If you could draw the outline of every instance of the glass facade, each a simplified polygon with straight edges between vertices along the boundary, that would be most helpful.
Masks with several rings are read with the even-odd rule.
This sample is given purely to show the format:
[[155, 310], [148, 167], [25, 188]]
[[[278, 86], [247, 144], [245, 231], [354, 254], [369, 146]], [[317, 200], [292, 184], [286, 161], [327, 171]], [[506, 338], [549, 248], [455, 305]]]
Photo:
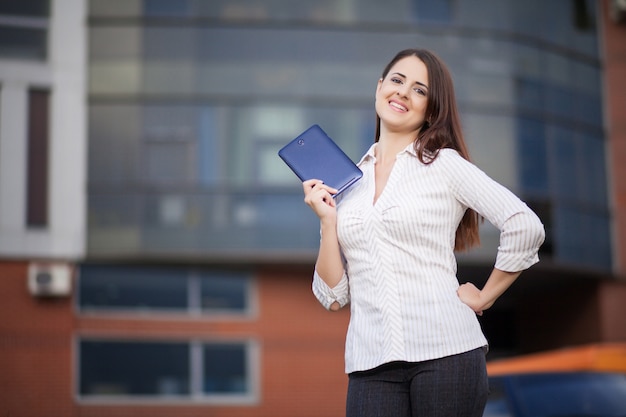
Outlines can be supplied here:
[[[589, 0], [526, 1], [470, 0], [397, 0], [385, 2], [370, 0], [295, 2], [288, 0], [199, 1], [135, 0], [90, 0], [89, 14], [89, 253], [93, 255], [226, 257], [246, 260], [256, 256], [282, 258], [301, 254], [314, 258], [319, 238], [317, 219], [302, 202], [300, 183], [275, 154], [282, 145], [316, 122], [356, 161], [373, 141], [374, 121], [373, 99], [376, 82], [386, 62], [400, 49], [420, 46], [435, 51], [448, 63], [454, 78], [464, 127], [473, 159], [487, 173], [525, 199], [541, 216], [549, 233], [543, 254], [556, 262], [609, 270], [611, 264], [609, 225], [596, 2]], [[497, 232], [487, 225], [482, 231], [485, 250], [466, 255], [473, 260], [491, 261], [497, 242]]]

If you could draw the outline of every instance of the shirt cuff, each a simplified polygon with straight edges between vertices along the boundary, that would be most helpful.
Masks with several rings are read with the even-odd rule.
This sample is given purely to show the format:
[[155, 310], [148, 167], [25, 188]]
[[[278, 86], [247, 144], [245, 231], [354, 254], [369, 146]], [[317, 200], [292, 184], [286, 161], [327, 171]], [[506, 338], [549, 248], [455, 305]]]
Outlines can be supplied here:
[[341, 308], [348, 304], [350, 300], [348, 280], [347, 274], [344, 272], [339, 282], [332, 288], [320, 277], [316, 269], [313, 278], [312, 287], [313, 293], [318, 300], [326, 309], [330, 310], [331, 305], [335, 302], [337, 302]]

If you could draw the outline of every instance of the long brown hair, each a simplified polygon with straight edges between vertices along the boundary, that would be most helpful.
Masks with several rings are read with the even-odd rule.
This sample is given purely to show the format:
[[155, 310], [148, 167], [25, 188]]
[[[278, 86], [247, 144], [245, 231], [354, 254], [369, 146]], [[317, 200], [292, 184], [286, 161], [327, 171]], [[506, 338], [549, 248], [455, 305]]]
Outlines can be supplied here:
[[[428, 101], [426, 111], [426, 119], [414, 142], [414, 147], [420, 161], [425, 164], [430, 164], [437, 158], [439, 150], [446, 148], [454, 149], [466, 160], [470, 160], [468, 149], [465, 143], [457, 107], [452, 78], [446, 66], [440, 58], [430, 51], [422, 49], [406, 49], [398, 53], [388, 64], [383, 71], [382, 80], [386, 77], [393, 66], [400, 60], [406, 57], [415, 56], [425, 64], [429, 80]], [[480, 244], [479, 225], [481, 218], [473, 209], [467, 209], [456, 231], [455, 250], [462, 251]], [[375, 141], [379, 141], [380, 133], [380, 118], [376, 114], [376, 126]]]

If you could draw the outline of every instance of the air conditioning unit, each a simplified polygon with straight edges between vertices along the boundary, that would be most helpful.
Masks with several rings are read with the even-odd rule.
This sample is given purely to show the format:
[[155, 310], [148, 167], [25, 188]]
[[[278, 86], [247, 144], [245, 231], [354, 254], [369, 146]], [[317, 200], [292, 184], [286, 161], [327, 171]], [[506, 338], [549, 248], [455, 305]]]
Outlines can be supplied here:
[[73, 269], [69, 264], [63, 263], [43, 263], [37, 262], [29, 264], [28, 277], [28, 289], [31, 295], [43, 297], [62, 297], [71, 295], [72, 279], [72, 273]]

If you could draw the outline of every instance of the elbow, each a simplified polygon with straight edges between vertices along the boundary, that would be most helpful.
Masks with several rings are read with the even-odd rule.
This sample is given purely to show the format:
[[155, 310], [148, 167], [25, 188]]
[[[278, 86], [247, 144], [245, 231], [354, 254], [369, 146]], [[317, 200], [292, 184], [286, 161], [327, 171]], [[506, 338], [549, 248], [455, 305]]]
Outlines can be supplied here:
[[495, 267], [503, 271], [510, 272], [515, 272], [525, 270], [539, 261], [538, 252], [545, 239], [545, 230], [544, 226], [536, 214], [529, 210], [524, 212], [519, 212], [507, 220], [506, 227], [502, 230]]
[[340, 310], [341, 308], [341, 304], [340, 306], [339, 302], [335, 301], [329, 306], [328, 310], [332, 312], [336, 312]]
[[545, 240], [545, 228], [539, 217], [532, 211], [529, 210], [520, 212], [510, 217], [507, 221], [507, 227], [503, 230], [505, 235], [517, 236], [518, 242], [516, 245], [520, 248], [531, 249], [537, 249], [542, 245]]
[[545, 228], [539, 217], [533, 213], [534, 220], [530, 222], [529, 229], [529, 235], [532, 242], [536, 242], [534, 246], [538, 248], [544, 243], [546, 235], [545, 232]]

